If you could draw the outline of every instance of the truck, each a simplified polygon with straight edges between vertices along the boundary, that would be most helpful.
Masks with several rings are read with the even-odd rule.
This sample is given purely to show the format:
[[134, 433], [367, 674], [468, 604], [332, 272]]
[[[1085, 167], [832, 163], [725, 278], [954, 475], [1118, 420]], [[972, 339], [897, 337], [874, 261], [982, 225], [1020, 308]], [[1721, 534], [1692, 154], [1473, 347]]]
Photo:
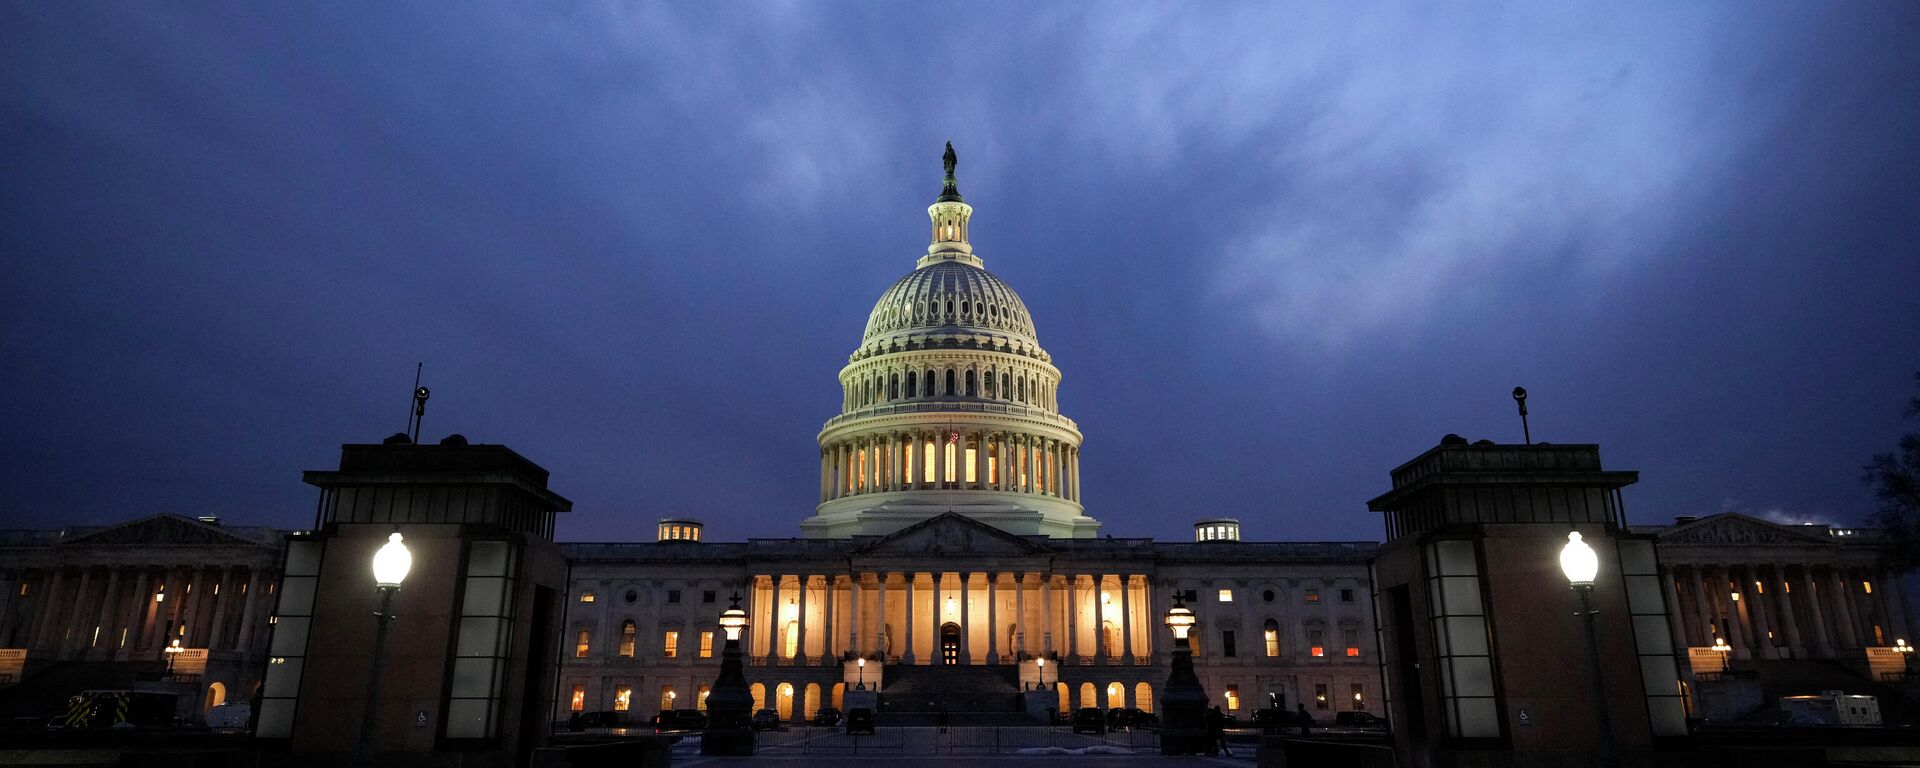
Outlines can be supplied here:
[[1788, 725], [1853, 726], [1876, 727], [1883, 723], [1876, 697], [1864, 695], [1850, 695], [1840, 691], [1825, 691], [1818, 695], [1784, 696], [1780, 700], [1783, 721]]
[[56, 715], [50, 725], [57, 728], [162, 727], [174, 725], [179, 697], [175, 693], [125, 690], [88, 690], [69, 698], [66, 709], [60, 714]]

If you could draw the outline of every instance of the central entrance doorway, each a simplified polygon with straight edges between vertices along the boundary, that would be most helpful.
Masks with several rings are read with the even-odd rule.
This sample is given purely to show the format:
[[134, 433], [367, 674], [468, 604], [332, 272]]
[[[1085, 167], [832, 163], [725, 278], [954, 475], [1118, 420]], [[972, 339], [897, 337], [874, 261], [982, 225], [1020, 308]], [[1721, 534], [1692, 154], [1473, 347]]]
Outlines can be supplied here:
[[958, 665], [960, 642], [960, 629], [957, 624], [949, 622], [940, 626], [940, 658], [943, 665]]

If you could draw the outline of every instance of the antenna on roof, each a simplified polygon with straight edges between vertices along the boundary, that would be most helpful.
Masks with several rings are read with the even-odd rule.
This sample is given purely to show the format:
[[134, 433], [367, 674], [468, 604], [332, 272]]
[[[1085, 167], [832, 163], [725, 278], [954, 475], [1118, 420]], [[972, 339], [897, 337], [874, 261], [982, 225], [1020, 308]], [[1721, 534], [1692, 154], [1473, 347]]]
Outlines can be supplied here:
[[1523, 387], [1515, 387], [1512, 392], [1512, 397], [1516, 402], [1523, 427], [1523, 438], [1527, 445], [1531, 445], [1530, 432], [1528, 424], [1528, 411], [1526, 406], [1527, 392]]
[[412, 401], [408, 421], [408, 438], [411, 443], [418, 444], [420, 425], [423, 419], [426, 403], [430, 395], [430, 389], [420, 386], [421, 376], [424, 364], [421, 362], [416, 365], [416, 377], [412, 394]]

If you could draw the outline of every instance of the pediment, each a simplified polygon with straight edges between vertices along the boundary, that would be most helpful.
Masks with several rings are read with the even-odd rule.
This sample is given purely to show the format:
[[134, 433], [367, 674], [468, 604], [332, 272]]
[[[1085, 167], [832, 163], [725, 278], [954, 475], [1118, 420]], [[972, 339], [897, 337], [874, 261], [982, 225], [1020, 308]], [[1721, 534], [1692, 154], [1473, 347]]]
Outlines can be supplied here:
[[1043, 554], [1049, 551], [1045, 546], [953, 512], [947, 512], [933, 518], [917, 523], [858, 547], [856, 551], [864, 555], [954, 555], [967, 554], [990, 555], [1018, 555]]
[[160, 514], [88, 532], [60, 542], [55, 546], [148, 546], [171, 545], [245, 546], [259, 547], [261, 543], [225, 530], [219, 527], [171, 514]]
[[1823, 533], [1825, 528], [1812, 528], [1806, 531], [1734, 513], [1723, 513], [1673, 527], [1659, 534], [1658, 541], [1663, 545], [1743, 546], [1750, 545], [1834, 545]]

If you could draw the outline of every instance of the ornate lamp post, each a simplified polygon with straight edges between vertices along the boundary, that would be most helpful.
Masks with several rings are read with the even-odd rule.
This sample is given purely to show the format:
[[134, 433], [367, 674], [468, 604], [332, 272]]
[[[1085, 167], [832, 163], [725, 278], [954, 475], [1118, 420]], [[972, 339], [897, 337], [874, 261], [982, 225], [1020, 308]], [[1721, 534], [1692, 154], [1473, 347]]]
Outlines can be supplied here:
[[717, 623], [725, 633], [721, 670], [707, 697], [708, 721], [701, 743], [701, 752], [705, 755], [753, 755], [754, 739], [750, 726], [752, 697], [744, 677], [740, 636], [748, 624], [747, 613], [738, 605], [741, 597], [737, 592], [731, 596], [731, 605], [721, 613]]
[[1165, 623], [1175, 637], [1170, 675], [1163, 691], [1161, 703], [1165, 715], [1161, 738], [1162, 755], [1197, 754], [1205, 751], [1207, 744], [1205, 717], [1208, 698], [1193, 669], [1188, 633], [1196, 621], [1193, 612], [1183, 604], [1176, 592], [1173, 605], [1166, 614]]
[[1906, 669], [1906, 674], [1912, 675], [1912, 669], [1915, 650], [1914, 646], [1908, 644], [1905, 639], [1897, 639], [1893, 648], [1895, 652], [1900, 653], [1903, 658], [1903, 662]]
[[387, 636], [392, 617], [390, 613], [392, 598], [411, 569], [411, 554], [403, 543], [403, 535], [396, 531], [390, 534], [388, 542], [375, 553], [372, 562], [372, 569], [380, 599], [379, 609], [375, 615], [377, 630], [361, 727], [355, 755], [355, 765], [372, 765], [373, 761], [377, 700]]
[[186, 649], [182, 648], [179, 638], [174, 638], [163, 650], [166, 661], [166, 669], [169, 676], [173, 674], [176, 657]]
[[864, 669], [867, 659], [861, 656], [856, 662], [858, 670], [858, 677], [856, 690], [865, 690], [864, 683]]
[[1709, 649], [1718, 653], [1722, 661], [1722, 668], [1721, 673], [1724, 675], [1731, 671], [1730, 667], [1729, 654], [1732, 648], [1723, 638], [1716, 637], [1714, 643]]
[[1569, 532], [1567, 542], [1560, 555], [1560, 563], [1572, 589], [1579, 594], [1581, 607], [1579, 613], [1583, 623], [1594, 699], [1594, 717], [1596, 729], [1596, 757], [1601, 766], [1609, 767], [1617, 765], [1610, 715], [1605, 693], [1604, 676], [1597, 641], [1591, 597], [1599, 565], [1597, 553], [1583, 541], [1580, 532]]
[[1036, 664], [1038, 681], [1035, 688], [1044, 690], [1046, 687], [1045, 673], [1046, 659], [1042, 657], [1035, 660]]

